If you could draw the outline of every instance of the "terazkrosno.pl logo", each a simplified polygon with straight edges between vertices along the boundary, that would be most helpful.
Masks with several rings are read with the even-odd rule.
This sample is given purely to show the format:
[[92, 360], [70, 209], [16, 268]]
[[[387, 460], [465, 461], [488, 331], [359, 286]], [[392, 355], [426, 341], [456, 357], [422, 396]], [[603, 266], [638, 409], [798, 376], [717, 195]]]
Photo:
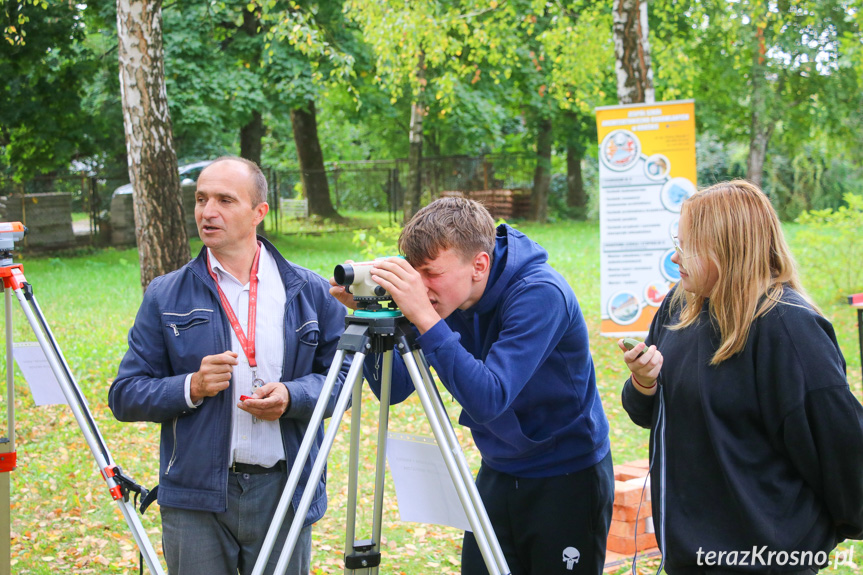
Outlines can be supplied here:
[[750, 549], [726, 551], [705, 551], [700, 546], [697, 552], [697, 565], [710, 567], [715, 566], [740, 567], [804, 566], [817, 565], [825, 566], [829, 562], [834, 570], [840, 566], [853, 566], [854, 547], [844, 550], [835, 552], [830, 563], [828, 553], [824, 551], [783, 551], [769, 550], [767, 546], [754, 546]]

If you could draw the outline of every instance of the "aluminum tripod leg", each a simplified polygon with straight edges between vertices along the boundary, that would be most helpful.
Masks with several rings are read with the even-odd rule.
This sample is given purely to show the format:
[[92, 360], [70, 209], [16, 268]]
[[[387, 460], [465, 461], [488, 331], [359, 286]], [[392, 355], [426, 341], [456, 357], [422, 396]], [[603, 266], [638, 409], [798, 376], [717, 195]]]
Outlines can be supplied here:
[[[373, 537], [372, 541], [355, 541], [359, 432], [361, 413], [362, 364], [366, 355], [356, 350], [351, 367], [308, 480], [308, 485], [315, 485], [319, 480], [346, 408], [347, 398], [353, 393], [352, 432], [350, 444], [349, 504], [345, 551], [345, 573], [359, 573], [373, 575], [378, 572], [378, 564], [385, 471], [385, 452], [393, 353], [391, 349], [385, 351], [381, 384], [380, 420], [376, 469]], [[436, 438], [450, 475], [480, 547], [484, 560], [491, 575], [509, 575], [509, 570], [448, 417], [420, 352], [411, 352], [407, 337], [397, 336], [398, 346]], [[299, 474], [307, 459], [343, 358], [341, 348], [335, 359], [303, 441], [309, 448], [304, 450], [302, 446], [296, 460], [292, 464], [291, 475], [297, 474], [297, 482], [289, 479], [279, 505], [290, 505], [298, 482]], [[314, 493], [308, 488], [302, 496], [273, 575], [284, 575]], [[252, 575], [261, 575], [274, 545], [265, 543]], [[274, 541], [281, 527], [285, 513], [276, 513], [266, 538]], [[365, 332], [366, 327], [353, 330], [352, 337]], [[346, 335], [354, 328], [350, 323]], [[422, 365], [425, 373], [421, 373], [418, 365]]]
[[[456, 436], [430, 375], [420, 350], [415, 350], [402, 356], [447, 466], [448, 470], [478, 543], [490, 575], [508, 575], [510, 572]], [[359, 455], [360, 386], [356, 386], [353, 402], [348, 497], [348, 517], [346, 531], [345, 556], [353, 555], [355, 565], [365, 553], [376, 555], [380, 548], [383, 501], [383, 487], [385, 476], [385, 457], [392, 372], [392, 350], [384, 353], [381, 383], [374, 508], [373, 513], [373, 529], [371, 541], [355, 541], [355, 522], [357, 502], [356, 492]], [[359, 575], [377, 575], [379, 568], [377, 564], [367, 567], [361, 565], [344, 571]]]
[[5, 320], [7, 355], [6, 356], [7, 378], [7, 435], [6, 437], [11, 445], [11, 451], [15, 451], [15, 425], [14, 402], [14, 378], [13, 367], [14, 357], [13, 338], [12, 315], [12, 294], [10, 289], [4, 289], [5, 305]]
[[153, 575], [164, 575], [161, 565], [132, 502], [119, 495], [121, 488], [119, 482], [107, 473], [115, 466], [86, 403], [83, 395], [73, 378], [66, 362], [50, 331], [34, 297], [31, 294], [29, 303], [22, 288], [16, 288], [14, 292], [37, 340], [44, 353], [102, 474], [130, 529], [145, 562]]
[[[329, 398], [339, 374], [346, 352], [340, 348], [336, 353], [315, 408], [312, 415], [295, 461], [292, 464], [290, 473], [260, 553], [253, 569], [252, 575], [262, 575], [272, 552], [276, 540], [299, 482], [304, 465], [308, 459], [319, 427], [323, 420]], [[362, 366], [364, 354], [356, 353], [344, 385], [338, 397], [331, 420], [307, 482], [307, 486], [316, 486], [320, 479], [329, 453], [352, 391], [352, 383], [358, 379], [362, 381]], [[276, 574], [284, 574], [287, 568], [315, 490], [311, 487], [305, 490], [297, 509], [275, 570]]]
[[[7, 433], [4, 441], [0, 447], [0, 457], [10, 457], [16, 452], [15, 439], [15, 432], [13, 352], [12, 301], [11, 289], [4, 289], [5, 305], [6, 361], [6, 384], [7, 398], [6, 409]], [[11, 575], [11, 469], [0, 474], [0, 519], [0, 571], [0, 575]]]
[[375, 474], [372, 536], [371, 540], [356, 541], [357, 488], [359, 469], [359, 443], [361, 427], [361, 400], [362, 382], [355, 386], [352, 408], [347, 514], [345, 541], [345, 558], [351, 557], [351, 564], [360, 564], [355, 568], [348, 568], [348, 562], [346, 558], [346, 571], [368, 575], [377, 575], [379, 568], [379, 561], [367, 561], [370, 565], [364, 565], [365, 556], [379, 557], [381, 536], [386, 457], [386, 452], [393, 355], [392, 349], [383, 353], [383, 360], [379, 409], [379, 418]]
[[473, 532], [490, 575], [508, 575], [510, 571], [464, 457], [464, 455], [436, 389], [432, 383], [428, 369], [421, 351], [400, 350], [405, 364], [419, 396], [446, 465]]
[[[424, 385], [438, 418], [442, 423], [442, 429], [446, 437], [448, 449], [452, 452], [459, 473], [465, 484], [472, 503], [472, 507], [476, 509], [481, 531], [473, 531], [478, 544], [482, 550], [482, 543], [480, 543], [480, 535], [487, 540], [489, 549], [496, 563], [507, 573], [509, 572], [503, 553], [495, 534], [486, 510], [473, 479], [472, 473], [453, 429], [437, 388], [431, 380], [429, 367], [422, 353], [418, 350], [413, 350], [413, 357], [417, 365], [424, 366], [421, 370]], [[488, 571], [493, 572], [487, 564]], [[484, 559], [489, 555], [483, 554]]]

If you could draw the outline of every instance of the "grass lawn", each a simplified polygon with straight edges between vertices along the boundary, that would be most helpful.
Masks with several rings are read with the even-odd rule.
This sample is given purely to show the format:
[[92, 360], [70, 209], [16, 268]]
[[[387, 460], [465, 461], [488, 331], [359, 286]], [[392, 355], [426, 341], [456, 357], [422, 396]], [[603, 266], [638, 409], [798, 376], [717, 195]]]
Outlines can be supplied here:
[[[75, 421], [67, 406], [35, 407], [22, 376], [16, 370], [18, 468], [12, 472], [12, 572], [23, 574], [87, 573], [137, 573], [137, 553], [132, 537], [116, 505], [110, 498]], [[126, 347], [126, 336], [141, 300], [137, 251], [108, 249], [84, 255], [19, 259], [83, 392], [116, 462], [141, 484], [151, 488], [158, 479], [158, 425], [117, 423], [107, 407], [107, 392]], [[619, 404], [619, 390], [627, 374], [613, 339], [599, 337], [599, 224], [566, 222], [543, 226], [523, 224], [519, 227], [549, 250], [552, 265], [566, 277], [576, 292], [588, 323], [599, 388], [610, 423], [614, 460], [619, 463], [646, 457], [648, 432], [633, 426]], [[426, 574], [459, 573], [461, 532], [450, 528], [399, 522], [392, 482], [388, 481], [384, 517], [382, 574]], [[342, 573], [348, 448], [347, 425], [342, 426], [329, 461], [328, 486], [330, 505], [326, 517], [314, 527], [313, 574]], [[329, 277], [335, 264], [361, 257], [349, 230], [316, 236], [317, 229], [307, 229], [274, 240], [286, 258]], [[834, 325], [848, 364], [848, 378], [855, 395], [863, 397], [855, 312], [843, 303], [830, 300], [818, 278], [805, 276], [804, 282]], [[357, 524], [357, 538], [370, 538], [370, 513], [378, 404], [367, 390], [364, 401], [361, 465], [361, 512]], [[415, 397], [391, 410], [390, 431], [431, 435], [418, 401]], [[23, 315], [15, 303], [15, 341], [35, 341]], [[157, 506], [151, 507], [143, 521], [157, 549], [160, 536]], [[468, 435], [455, 425], [473, 469], [480, 461]], [[460, 410], [445, 391], [442, 396], [454, 422]], [[856, 573], [854, 567], [843, 567], [836, 573]], [[201, 244], [193, 243], [193, 256]], [[863, 557], [863, 547], [854, 553]]]

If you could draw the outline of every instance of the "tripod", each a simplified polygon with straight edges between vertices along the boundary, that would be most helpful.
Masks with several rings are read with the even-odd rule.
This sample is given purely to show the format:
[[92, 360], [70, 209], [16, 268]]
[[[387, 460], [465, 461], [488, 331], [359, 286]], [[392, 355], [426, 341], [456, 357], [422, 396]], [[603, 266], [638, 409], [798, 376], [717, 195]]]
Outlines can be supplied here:
[[[34, 296], [32, 286], [25, 280], [22, 264], [13, 264], [8, 239], [0, 239], [0, 269], [5, 297], [7, 396], [7, 413], [8, 437], [6, 443], [1, 439], [0, 460], [3, 464], [0, 471], [11, 471], [15, 466], [14, 427], [14, 379], [13, 368], [12, 293], [16, 296], [38, 342], [47, 359], [89, 447], [111, 495], [118, 505], [134, 537], [143, 559], [153, 575], [164, 575], [161, 565], [129, 497], [131, 491], [146, 498], [148, 491], [123, 474], [121, 468], [114, 463], [85, 399], [79, 388]], [[5, 541], [5, 552], [0, 560], [8, 567], [9, 557], [8, 548], [10, 523], [8, 497], [8, 476], [3, 473], [3, 490], [6, 501], [2, 502], [4, 511], [0, 517], [6, 534], [0, 533], [0, 537]], [[11, 224], [0, 224], [0, 238], [8, 232], [4, 227]]]
[[[346, 353], [352, 356], [352, 363], [325, 434], [320, 450], [314, 462], [307, 485], [314, 485], [319, 481], [350, 397], [352, 404], [352, 419], [349, 462], [348, 503], [345, 549], [345, 573], [377, 574], [381, 559], [380, 547], [385, 469], [385, 460], [393, 355], [395, 348], [400, 352], [419, 397], [487, 567], [490, 575], [509, 575], [510, 572], [458, 441], [409, 322], [398, 310], [360, 311], [346, 318], [346, 327], [309, 424], [253, 571], [253, 575], [261, 575], [272, 552], [275, 541], [291, 502]], [[371, 539], [355, 540], [363, 360], [367, 353], [383, 353], [372, 533]], [[275, 570], [275, 575], [284, 575], [300, 533], [315, 490], [306, 488], [299, 503]]]

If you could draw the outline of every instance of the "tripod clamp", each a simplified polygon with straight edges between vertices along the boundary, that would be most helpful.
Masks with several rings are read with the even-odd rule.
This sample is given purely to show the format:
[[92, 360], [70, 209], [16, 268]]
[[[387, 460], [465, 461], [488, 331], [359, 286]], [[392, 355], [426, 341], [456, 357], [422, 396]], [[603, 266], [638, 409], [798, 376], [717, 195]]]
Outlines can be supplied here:
[[103, 471], [103, 477], [107, 480], [109, 478], [113, 478], [117, 485], [109, 489], [114, 500], [124, 499], [122, 501], [129, 502], [129, 493], [134, 493], [143, 500], [147, 499], [149, 491], [124, 473], [118, 465], [106, 467]]

